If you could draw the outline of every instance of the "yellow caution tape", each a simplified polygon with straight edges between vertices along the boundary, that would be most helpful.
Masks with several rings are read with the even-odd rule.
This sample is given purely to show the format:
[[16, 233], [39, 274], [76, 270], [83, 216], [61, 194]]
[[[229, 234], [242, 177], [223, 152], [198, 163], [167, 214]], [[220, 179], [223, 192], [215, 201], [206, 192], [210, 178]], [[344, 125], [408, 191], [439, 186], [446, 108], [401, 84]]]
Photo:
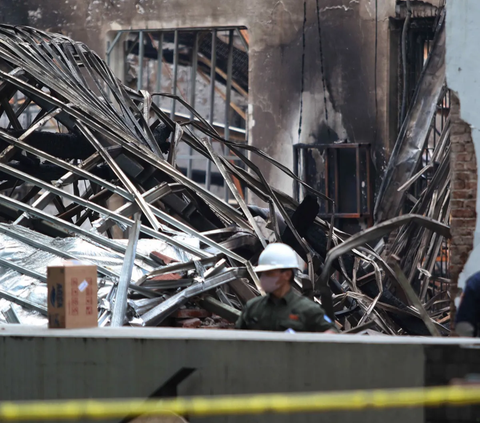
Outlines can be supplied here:
[[132, 400], [121, 399], [115, 400], [87, 400], [0, 402], [0, 420], [5, 421], [66, 419], [70, 420], [87, 419], [109, 419], [140, 415], [168, 415], [172, 413], [180, 415], [199, 416], [278, 413], [316, 412], [342, 410], [358, 410], [368, 408], [390, 408], [453, 405], [464, 405], [480, 403], [480, 387], [455, 386], [447, 387], [380, 390], [350, 391], [327, 393], [277, 394], [179, 398], [159, 400], [136, 399]]

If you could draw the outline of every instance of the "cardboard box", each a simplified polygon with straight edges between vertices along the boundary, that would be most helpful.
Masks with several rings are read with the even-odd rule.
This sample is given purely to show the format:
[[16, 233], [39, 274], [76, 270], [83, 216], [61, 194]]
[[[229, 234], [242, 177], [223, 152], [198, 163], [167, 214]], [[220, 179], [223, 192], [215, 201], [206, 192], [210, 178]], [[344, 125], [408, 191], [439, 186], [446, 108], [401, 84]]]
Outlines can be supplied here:
[[51, 266], [47, 268], [48, 302], [48, 310], [49, 328], [77, 328], [94, 327], [98, 326], [97, 295], [97, 265], [84, 265], [77, 261], [65, 261], [61, 266]]

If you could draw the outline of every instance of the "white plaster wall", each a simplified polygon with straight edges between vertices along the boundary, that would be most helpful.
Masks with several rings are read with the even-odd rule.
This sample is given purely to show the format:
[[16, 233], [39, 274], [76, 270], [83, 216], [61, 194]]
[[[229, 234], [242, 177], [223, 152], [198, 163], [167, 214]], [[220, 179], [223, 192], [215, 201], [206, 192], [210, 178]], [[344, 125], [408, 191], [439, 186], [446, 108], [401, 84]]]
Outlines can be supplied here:
[[[449, 88], [456, 92], [460, 100], [461, 108], [461, 118], [470, 125], [478, 163], [480, 163], [479, 153], [480, 149], [480, 58], [478, 52], [478, 46], [480, 38], [480, 0], [449, 0], [447, 4], [447, 12], [446, 27], [447, 31], [446, 56], [447, 81]], [[479, 217], [480, 193], [477, 191], [477, 220], [474, 238], [474, 248], [470, 255], [463, 271], [459, 278], [458, 284], [460, 288], [464, 287], [466, 279], [474, 273], [480, 271], [480, 226]]]

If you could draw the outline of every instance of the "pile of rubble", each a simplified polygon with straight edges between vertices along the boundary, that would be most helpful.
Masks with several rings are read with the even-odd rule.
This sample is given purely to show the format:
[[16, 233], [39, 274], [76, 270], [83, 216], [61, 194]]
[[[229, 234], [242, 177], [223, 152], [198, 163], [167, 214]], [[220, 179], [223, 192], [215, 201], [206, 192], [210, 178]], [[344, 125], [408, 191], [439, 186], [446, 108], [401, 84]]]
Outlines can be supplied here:
[[[0, 230], [0, 318], [8, 322], [44, 324], [46, 311], [46, 267], [67, 258], [97, 264], [99, 277], [99, 325], [167, 326], [214, 328], [231, 328], [246, 301], [262, 293], [252, 266], [267, 243], [277, 240], [291, 245], [305, 262], [305, 273], [297, 275], [295, 288], [319, 303], [344, 331], [426, 335], [448, 332], [425, 306], [429, 291], [428, 278], [423, 271], [422, 299], [404, 283], [404, 272], [416, 279], [418, 265], [435, 255], [434, 243], [450, 235], [444, 214], [445, 192], [425, 193], [411, 214], [396, 217], [351, 237], [319, 218], [319, 201], [332, 201], [300, 180], [287, 168], [253, 146], [222, 139], [208, 122], [180, 98], [176, 97], [196, 118], [181, 124], [170, 119], [154, 102], [155, 97], [173, 95], [135, 91], [123, 85], [100, 58], [85, 45], [58, 34], [45, 33], [32, 28], [1, 25], [0, 30], [0, 115], [8, 121], [0, 131]], [[238, 206], [231, 206], [185, 176], [176, 167], [175, 150], [179, 142], [184, 142], [216, 165]], [[269, 185], [251, 158], [252, 154], [270, 163], [305, 187], [307, 194], [301, 203]], [[387, 250], [368, 246], [400, 227], [396, 240], [388, 249], [403, 258], [400, 263], [387, 260]], [[220, 143], [241, 159], [242, 167], [217, 154], [212, 143]], [[243, 190], [249, 190], [268, 205], [264, 209], [244, 203]], [[128, 231], [128, 241], [112, 238], [112, 228]], [[414, 260], [406, 253], [422, 246]], [[34, 117], [26, 125], [22, 118], [27, 111]], [[446, 149], [438, 153], [439, 158], [445, 157]], [[12, 97], [23, 100], [12, 105]], [[112, 199], [118, 206], [112, 210]]]

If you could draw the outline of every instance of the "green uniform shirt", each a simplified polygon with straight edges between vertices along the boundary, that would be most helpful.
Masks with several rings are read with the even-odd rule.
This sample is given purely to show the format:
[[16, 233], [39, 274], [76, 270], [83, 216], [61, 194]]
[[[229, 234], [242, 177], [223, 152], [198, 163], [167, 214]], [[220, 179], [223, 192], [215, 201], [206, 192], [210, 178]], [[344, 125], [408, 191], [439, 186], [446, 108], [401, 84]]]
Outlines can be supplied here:
[[320, 306], [309, 299], [298, 294], [291, 288], [290, 291], [282, 298], [278, 299], [269, 294], [265, 296], [254, 298], [247, 303], [241, 315], [236, 323], [236, 328], [241, 329], [275, 331], [284, 331], [291, 329], [297, 332], [323, 332], [329, 330], [338, 331], [336, 327], [325, 314], [324, 310]]

